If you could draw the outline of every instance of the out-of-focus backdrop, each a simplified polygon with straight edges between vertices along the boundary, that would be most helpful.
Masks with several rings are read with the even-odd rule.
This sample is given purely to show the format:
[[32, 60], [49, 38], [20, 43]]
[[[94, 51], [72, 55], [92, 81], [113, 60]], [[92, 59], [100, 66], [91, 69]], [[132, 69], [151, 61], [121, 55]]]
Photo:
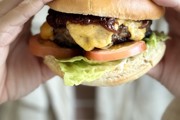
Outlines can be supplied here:
[[[60, 78], [56, 76], [46, 83], [42, 85], [30, 94], [19, 100], [13, 102], [9, 102], [4, 104], [0, 106], [0, 120], [160, 120], [163, 113], [173, 98], [173, 97], [168, 91], [168, 90], [155, 80], [146, 75], [137, 80], [129, 83], [114, 87], [90, 87], [84, 86], [72, 87], [64, 86], [63, 82]], [[48, 7], [46, 6], [36, 15], [33, 21], [32, 28], [33, 35], [39, 32], [40, 25], [44, 22], [47, 14]], [[155, 22], [153, 29], [167, 32], [167, 25], [163, 18], [160, 20]]]

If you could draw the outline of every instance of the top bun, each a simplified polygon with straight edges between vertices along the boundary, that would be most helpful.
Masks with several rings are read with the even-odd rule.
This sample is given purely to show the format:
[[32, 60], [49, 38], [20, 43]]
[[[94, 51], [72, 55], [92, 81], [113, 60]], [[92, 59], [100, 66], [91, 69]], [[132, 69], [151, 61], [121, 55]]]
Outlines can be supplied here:
[[121, 19], [140, 20], [144, 20], [149, 19], [153, 20], [154, 19], [158, 19], [164, 14], [165, 10], [163, 7], [159, 6], [152, 1], [150, 0], [55, 0], [49, 3], [50, 8], [60, 12], [71, 13], [89, 15], [101, 16], [108, 17], [112, 17]]

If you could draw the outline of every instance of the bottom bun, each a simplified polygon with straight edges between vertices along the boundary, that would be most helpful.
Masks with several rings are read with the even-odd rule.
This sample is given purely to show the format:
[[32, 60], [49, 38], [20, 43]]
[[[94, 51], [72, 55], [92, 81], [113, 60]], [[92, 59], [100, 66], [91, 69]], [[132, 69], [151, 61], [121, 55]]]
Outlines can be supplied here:
[[[152, 48], [154, 49], [149, 49], [143, 53], [140, 54], [136, 56], [125, 59], [121, 61], [116, 69], [112, 71], [105, 73], [101, 78], [91, 82], [85, 82], [81, 83], [84, 85], [95, 86], [113, 86], [117, 85], [138, 79], [140, 77], [145, 74], [160, 61], [164, 54], [165, 50], [166, 47], [164, 42], [159, 42], [156, 47]], [[51, 70], [63, 78], [64, 73], [60, 70], [57, 64], [56, 62], [55, 64], [54, 57], [52, 56], [46, 56], [44, 61]]]

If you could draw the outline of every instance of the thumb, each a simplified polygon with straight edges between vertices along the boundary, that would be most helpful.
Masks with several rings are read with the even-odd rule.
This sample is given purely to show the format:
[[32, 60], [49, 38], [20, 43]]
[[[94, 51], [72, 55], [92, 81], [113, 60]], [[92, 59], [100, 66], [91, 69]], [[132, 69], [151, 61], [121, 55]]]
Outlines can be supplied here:
[[153, 78], [160, 81], [160, 80], [162, 77], [162, 72], [163, 68], [161, 67], [163, 67], [161, 63], [160, 63], [154, 67], [149, 71], [148, 72], [147, 74]]
[[0, 47], [5, 46], [11, 43], [16, 37], [20, 32], [21, 31], [24, 24], [34, 15], [48, 2], [53, 1], [51, 0], [24, 0], [16, 7], [11, 10], [3, 16], [1, 16], [0, 21]]
[[153, 0], [155, 3], [161, 6], [174, 8], [175, 9], [180, 12], [180, 0]]

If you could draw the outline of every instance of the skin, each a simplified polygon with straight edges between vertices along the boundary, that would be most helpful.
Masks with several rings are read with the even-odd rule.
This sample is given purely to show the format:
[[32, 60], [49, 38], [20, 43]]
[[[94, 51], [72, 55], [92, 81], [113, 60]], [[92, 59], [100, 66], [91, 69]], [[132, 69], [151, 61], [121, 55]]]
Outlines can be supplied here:
[[[55, 76], [47, 68], [43, 63], [42, 60], [37, 58], [30, 54], [28, 47], [28, 41], [31, 36], [30, 28], [31, 20], [32, 16], [36, 14], [49, 0], [0, 0], [0, 61], [0, 103], [10, 100], [14, 100], [19, 98], [29, 93], [53, 76]], [[167, 20], [170, 26], [170, 35], [172, 39], [167, 42], [167, 50], [165, 55], [163, 59], [158, 66], [151, 70], [149, 74], [160, 81], [163, 85], [169, 89], [173, 94], [178, 95], [180, 94], [180, 87], [178, 87], [180, 80], [180, 55], [178, 54], [180, 51], [180, 42], [177, 40], [180, 39], [180, 34], [179, 30], [180, 22], [180, 0], [153, 0], [158, 4], [163, 6], [172, 7], [168, 9], [166, 15]]]
[[166, 11], [166, 15], [165, 16], [167, 21], [169, 25], [169, 35], [171, 38], [171, 40], [168, 40], [167, 43], [167, 49], [165, 53], [165, 55], [161, 62], [154, 68], [149, 72], [150, 75], [159, 81], [173, 94], [178, 97], [180, 96], [180, 86], [179, 88], [180, 82], [180, 54], [179, 56], [180, 50], [180, 29], [179, 31], [180, 25], [180, 1], [178, 0], [154, 0], [157, 4], [168, 7]]
[[0, 103], [2, 103], [9, 100], [14, 100], [19, 98], [29, 93], [36, 88], [41, 84], [52, 77], [54, 75], [47, 68], [43, 63], [42, 60], [37, 58], [30, 54], [29, 50], [28, 49], [28, 41], [31, 36], [30, 28], [31, 22], [31, 17], [39, 11], [46, 3], [50, 1], [51, 0], [0, 0], [0, 56]]

